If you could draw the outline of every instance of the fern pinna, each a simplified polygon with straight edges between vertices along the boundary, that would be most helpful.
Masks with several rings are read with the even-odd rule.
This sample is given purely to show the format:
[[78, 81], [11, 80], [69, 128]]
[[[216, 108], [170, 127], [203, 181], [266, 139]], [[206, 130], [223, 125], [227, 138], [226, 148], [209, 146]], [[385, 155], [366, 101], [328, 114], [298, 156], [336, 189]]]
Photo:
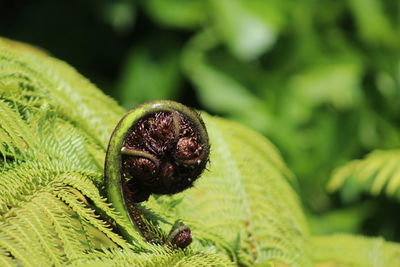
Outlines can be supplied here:
[[344, 166], [337, 169], [334, 173], [328, 186], [329, 190], [334, 191], [339, 190], [346, 191], [350, 191], [354, 197], [358, 197], [362, 193], [369, 192], [375, 195], [384, 193], [399, 200], [400, 196], [400, 150], [396, 149], [391, 150], [376, 150], [367, 155], [366, 159], [358, 160], [354, 160]]
[[[0, 39], [0, 221], [0, 266], [310, 266], [314, 265], [329, 266], [398, 266], [400, 259], [399, 245], [378, 239], [359, 238], [350, 236], [312, 237], [308, 232], [307, 225], [297, 197], [290, 185], [294, 180], [275, 147], [260, 135], [235, 123], [202, 114], [209, 133], [211, 147], [209, 168], [191, 189], [169, 196], [153, 195], [138, 209], [150, 232], [166, 237], [174, 222], [184, 222], [192, 229], [193, 243], [184, 249], [176, 248], [164, 244], [147, 242], [135, 226], [110, 205], [103, 179], [105, 154], [111, 133], [125, 111], [66, 64], [33, 47], [5, 39]], [[129, 234], [129, 241], [123, 236], [122, 231]], [[366, 254], [377, 261], [367, 261]], [[352, 254], [342, 253], [351, 249]]]

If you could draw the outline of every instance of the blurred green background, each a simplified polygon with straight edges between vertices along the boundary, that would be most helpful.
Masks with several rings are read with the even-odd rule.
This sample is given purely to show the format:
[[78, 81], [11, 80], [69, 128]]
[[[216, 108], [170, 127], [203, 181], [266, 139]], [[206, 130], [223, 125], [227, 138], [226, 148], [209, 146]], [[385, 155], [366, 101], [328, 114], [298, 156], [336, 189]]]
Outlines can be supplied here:
[[400, 148], [400, 2], [396, 0], [172, 0], [113, 1], [99, 0], [76, 1], [2, 0], [0, 4], [0, 35], [42, 47], [54, 56], [66, 61], [127, 108], [151, 99], [174, 99], [203, 110], [243, 123], [267, 136], [278, 146], [290, 168], [297, 175], [298, 183], [294, 185], [302, 200], [314, 233], [325, 234], [338, 231], [383, 236], [389, 240], [400, 241], [400, 205], [396, 200], [348, 192], [329, 194], [325, 187], [334, 169], [355, 158], [361, 158], [373, 149]]

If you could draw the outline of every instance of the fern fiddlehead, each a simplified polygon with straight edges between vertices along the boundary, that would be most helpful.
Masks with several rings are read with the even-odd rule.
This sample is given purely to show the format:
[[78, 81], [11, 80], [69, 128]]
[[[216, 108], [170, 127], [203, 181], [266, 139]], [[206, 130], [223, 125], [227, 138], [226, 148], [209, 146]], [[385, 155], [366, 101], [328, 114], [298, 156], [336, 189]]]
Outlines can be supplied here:
[[[149, 198], [150, 194], [172, 194], [180, 192], [192, 186], [193, 182], [198, 178], [205, 168], [209, 158], [209, 144], [207, 132], [204, 123], [197, 112], [177, 102], [163, 100], [145, 103], [129, 111], [121, 120], [116, 127], [110, 139], [106, 157], [105, 170], [105, 181], [108, 197], [115, 209], [138, 229], [147, 241], [153, 243], [164, 243], [151, 230], [142, 219], [142, 214], [138, 203], [145, 201]], [[172, 229], [166, 242], [178, 247], [184, 248], [191, 243], [191, 233], [189, 228], [181, 223], [177, 223]], [[129, 240], [133, 240], [125, 229], [121, 228], [121, 232]]]

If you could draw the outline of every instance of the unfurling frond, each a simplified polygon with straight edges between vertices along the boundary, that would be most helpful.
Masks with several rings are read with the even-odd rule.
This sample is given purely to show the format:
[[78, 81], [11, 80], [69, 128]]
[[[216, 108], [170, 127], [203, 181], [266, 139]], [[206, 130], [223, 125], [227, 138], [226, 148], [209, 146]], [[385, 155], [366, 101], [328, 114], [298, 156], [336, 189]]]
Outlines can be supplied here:
[[329, 191], [346, 190], [350, 191], [355, 195], [366, 192], [376, 195], [383, 193], [398, 199], [400, 198], [400, 150], [376, 150], [367, 155], [363, 160], [354, 160], [344, 166], [337, 169], [334, 173], [328, 186]]

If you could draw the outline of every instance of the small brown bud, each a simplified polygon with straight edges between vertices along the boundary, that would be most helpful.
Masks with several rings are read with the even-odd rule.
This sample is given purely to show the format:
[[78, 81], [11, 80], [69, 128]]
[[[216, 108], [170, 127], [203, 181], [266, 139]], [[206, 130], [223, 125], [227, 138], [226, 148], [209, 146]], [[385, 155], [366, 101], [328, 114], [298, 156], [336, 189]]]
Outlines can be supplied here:
[[176, 235], [176, 236], [172, 241], [172, 243], [180, 248], [185, 248], [191, 244], [192, 240], [191, 232], [189, 228], [186, 228], [184, 229]]
[[184, 137], [178, 140], [176, 147], [175, 158], [178, 160], [185, 161], [192, 160], [197, 158], [201, 155], [202, 147], [194, 137]]

